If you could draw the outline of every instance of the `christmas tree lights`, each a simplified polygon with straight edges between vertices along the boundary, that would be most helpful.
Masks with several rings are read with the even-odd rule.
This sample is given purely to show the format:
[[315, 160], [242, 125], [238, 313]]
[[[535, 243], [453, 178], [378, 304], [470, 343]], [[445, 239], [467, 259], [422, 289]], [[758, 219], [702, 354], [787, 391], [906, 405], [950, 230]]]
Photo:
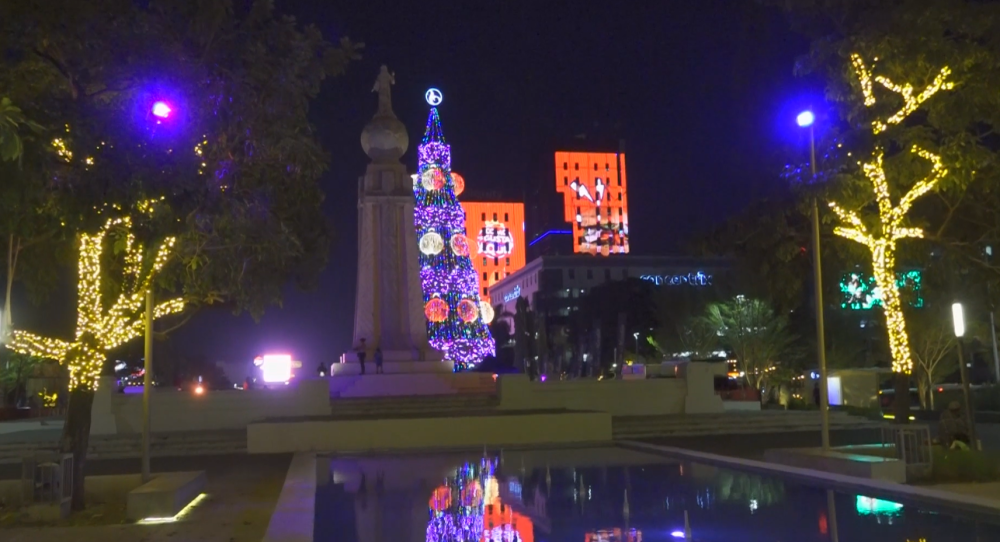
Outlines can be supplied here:
[[489, 332], [481, 309], [478, 280], [469, 255], [468, 241], [465, 237], [465, 214], [456, 197], [456, 177], [451, 171], [450, 147], [444, 139], [437, 109], [432, 106], [423, 140], [418, 149], [418, 182], [414, 183], [415, 210], [414, 219], [420, 251], [420, 275], [428, 324], [428, 338], [432, 347], [443, 352], [447, 360], [455, 361], [456, 371], [473, 365], [495, 352], [495, 344]]
[[[904, 222], [907, 214], [916, 200], [935, 188], [947, 172], [939, 156], [914, 144], [909, 151], [929, 162], [932, 169], [925, 177], [917, 181], [899, 201], [897, 205], [893, 204], [883, 164], [884, 149], [876, 147], [869, 162], [862, 164], [863, 173], [871, 185], [878, 208], [878, 227], [870, 231], [856, 211], [845, 209], [835, 202], [828, 203], [842, 224], [833, 231], [838, 235], [866, 246], [871, 253], [874, 278], [881, 293], [881, 304], [886, 314], [888, 338], [893, 359], [893, 372], [910, 374], [913, 366], [895, 268], [896, 247], [899, 240], [909, 238], [922, 238], [924, 234], [922, 228], [905, 226]], [[899, 124], [939, 91], [952, 89], [955, 85], [946, 79], [951, 74], [949, 67], [944, 67], [930, 84], [915, 97], [912, 85], [899, 85], [882, 76], [875, 77], [859, 55], [853, 54], [851, 60], [860, 84], [866, 108], [877, 104], [872, 81], [903, 97], [903, 106], [885, 120], [877, 119], [872, 122], [872, 134], [877, 135], [887, 130], [889, 126]]]
[[[76, 332], [72, 342], [38, 336], [24, 331], [15, 331], [7, 344], [8, 348], [23, 354], [54, 359], [68, 367], [70, 379], [70, 390], [80, 389], [95, 390], [107, 352], [142, 334], [145, 329], [144, 317], [141, 310], [154, 276], [167, 262], [176, 240], [168, 237], [159, 247], [153, 260], [144, 274], [143, 245], [136, 242], [131, 230], [132, 222], [129, 216], [107, 220], [102, 228], [95, 234], [80, 233], [80, 251], [78, 265], [78, 309]], [[122, 291], [106, 311], [102, 300], [101, 291], [102, 270], [101, 265], [107, 234], [116, 227], [123, 230], [124, 275], [121, 285]], [[154, 306], [154, 319], [180, 312], [184, 307], [184, 300], [177, 298]], [[140, 212], [151, 213], [153, 201], [139, 204]]]

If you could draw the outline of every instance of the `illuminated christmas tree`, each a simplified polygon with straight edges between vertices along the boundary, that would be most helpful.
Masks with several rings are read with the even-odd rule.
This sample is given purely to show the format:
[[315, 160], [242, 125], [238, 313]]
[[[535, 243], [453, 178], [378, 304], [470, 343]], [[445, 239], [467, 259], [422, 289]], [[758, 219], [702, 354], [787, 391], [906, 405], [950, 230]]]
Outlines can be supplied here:
[[[489, 305], [480, 300], [478, 293], [478, 280], [470, 258], [469, 242], [465, 234], [465, 214], [455, 195], [455, 178], [451, 171], [450, 147], [445, 141], [436, 107], [432, 107], [423, 139], [418, 149], [418, 174], [414, 183], [415, 207], [414, 218], [420, 253], [420, 272], [428, 329], [428, 338], [432, 347], [443, 352], [446, 359], [455, 362], [456, 370], [467, 368], [495, 353], [495, 343], [482, 316], [483, 307]], [[428, 100], [432, 106], [440, 102]]]
[[[947, 173], [940, 156], [913, 144], [908, 150], [928, 163], [930, 167], [925, 176], [912, 183], [896, 182], [900, 186], [910, 186], [905, 194], [893, 203], [883, 161], [883, 146], [876, 144], [870, 161], [860, 165], [871, 187], [878, 213], [864, 213], [844, 208], [835, 202], [828, 202], [842, 224], [833, 230], [838, 235], [866, 246], [871, 254], [874, 278], [880, 292], [882, 305], [886, 315], [889, 343], [893, 359], [892, 366], [894, 372], [909, 375], [913, 366], [895, 266], [895, 257], [899, 240], [910, 238], [923, 238], [923, 228], [906, 226], [907, 216], [915, 201], [935, 188]], [[870, 108], [876, 105], [873, 81], [903, 98], [903, 106], [886, 118], [877, 118], [871, 122], [872, 135], [878, 136], [894, 125], [898, 125], [918, 109], [921, 104], [942, 90], [950, 90], [954, 86], [947, 79], [951, 72], [948, 67], [943, 67], [930, 84], [918, 94], [911, 84], [900, 85], [883, 76], [873, 76], [870, 69], [856, 53], [852, 58], [866, 107]]]

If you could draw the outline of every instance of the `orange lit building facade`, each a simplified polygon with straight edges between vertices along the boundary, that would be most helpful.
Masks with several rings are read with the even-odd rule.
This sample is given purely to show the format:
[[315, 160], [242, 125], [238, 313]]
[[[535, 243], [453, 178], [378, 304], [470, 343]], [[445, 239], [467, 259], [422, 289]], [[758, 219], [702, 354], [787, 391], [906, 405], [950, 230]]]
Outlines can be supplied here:
[[487, 202], [460, 202], [466, 215], [466, 233], [470, 246], [470, 256], [480, 281], [480, 295], [487, 299], [489, 288], [510, 274], [524, 267], [526, 262], [526, 248], [523, 203]]
[[555, 168], [556, 190], [563, 195], [564, 220], [572, 226], [574, 252], [605, 256], [616, 254], [627, 254], [629, 250], [628, 236], [627, 183], [624, 153], [563, 152], [555, 152]]

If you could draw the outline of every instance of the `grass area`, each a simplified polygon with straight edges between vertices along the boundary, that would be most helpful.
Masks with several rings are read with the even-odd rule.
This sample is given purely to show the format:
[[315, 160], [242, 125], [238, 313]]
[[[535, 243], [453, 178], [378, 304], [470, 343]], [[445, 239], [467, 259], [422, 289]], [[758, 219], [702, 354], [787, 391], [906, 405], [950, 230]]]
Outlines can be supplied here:
[[946, 450], [939, 446], [934, 446], [932, 450], [933, 458], [933, 468], [930, 478], [920, 482], [927, 483], [980, 482], [990, 482], [1000, 480], [1000, 453], [987, 451], [976, 451]]
[[0, 528], [25, 527], [35, 526], [40, 527], [78, 527], [108, 525], [116, 525], [126, 523], [126, 504], [124, 498], [120, 501], [100, 503], [89, 503], [84, 511], [73, 513], [65, 520], [55, 521], [33, 521], [27, 514], [26, 508], [16, 508], [9, 510], [0, 510]]

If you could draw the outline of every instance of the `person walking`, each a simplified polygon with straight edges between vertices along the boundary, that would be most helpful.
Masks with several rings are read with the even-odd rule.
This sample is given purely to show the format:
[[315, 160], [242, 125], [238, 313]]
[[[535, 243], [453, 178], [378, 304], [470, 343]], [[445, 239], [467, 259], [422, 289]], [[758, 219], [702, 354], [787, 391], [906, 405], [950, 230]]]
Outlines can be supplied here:
[[357, 352], [357, 355], [360, 366], [360, 374], [363, 375], [367, 372], [365, 371], [366, 351], [366, 342], [365, 338], [360, 338], [360, 346]]
[[376, 374], [384, 374], [383, 367], [383, 354], [380, 348], [381, 347], [377, 347], [374, 353], [374, 358], [376, 369]]

